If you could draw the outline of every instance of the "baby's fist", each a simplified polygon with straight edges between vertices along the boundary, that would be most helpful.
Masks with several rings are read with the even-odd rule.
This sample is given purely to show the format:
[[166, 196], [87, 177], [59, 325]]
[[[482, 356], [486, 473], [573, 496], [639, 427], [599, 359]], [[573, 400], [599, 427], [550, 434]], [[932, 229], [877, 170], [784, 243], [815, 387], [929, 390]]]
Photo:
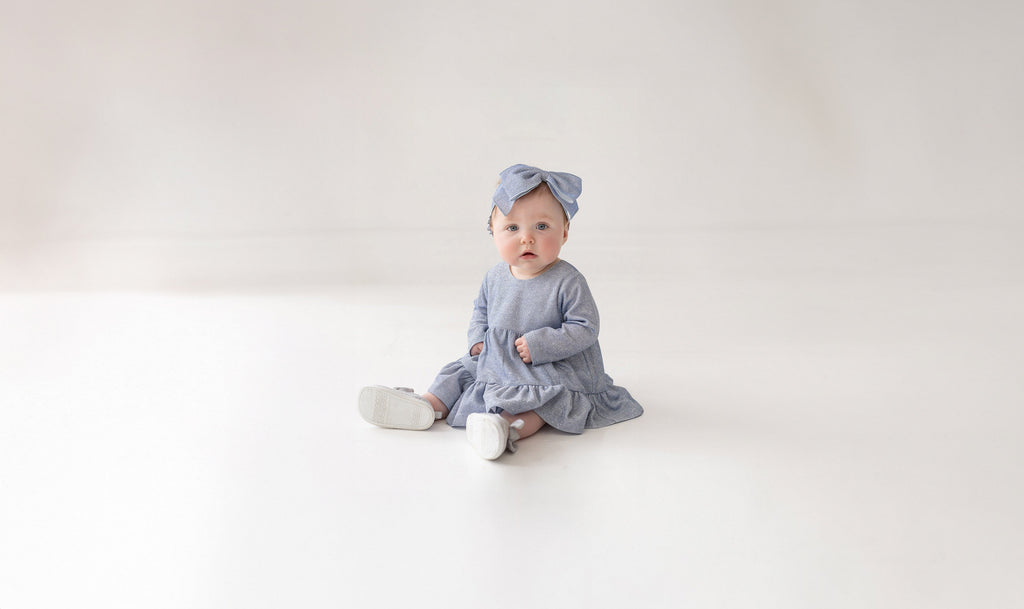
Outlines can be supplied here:
[[523, 362], [528, 364], [532, 362], [528, 345], [522, 336], [515, 341], [515, 345], [520, 356]]

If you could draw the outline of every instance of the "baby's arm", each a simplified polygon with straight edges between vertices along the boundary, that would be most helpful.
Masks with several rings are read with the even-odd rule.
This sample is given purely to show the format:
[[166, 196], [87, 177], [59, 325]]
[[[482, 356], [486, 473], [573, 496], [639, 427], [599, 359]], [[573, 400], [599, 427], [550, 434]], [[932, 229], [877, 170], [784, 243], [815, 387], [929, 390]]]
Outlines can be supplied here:
[[561, 294], [561, 303], [563, 322], [560, 328], [545, 327], [526, 333], [522, 338], [524, 345], [517, 345], [521, 357], [526, 363], [543, 364], [565, 359], [583, 351], [593, 345], [598, 340], [599, 326], [599, 317], [596, 304], [583, 277], [579, 276], [577, 280], [570, 283]]
[[487, 312], [486, 279], [481, 286], [479, 294], [477, 298], [474, 302], [474, 308], [468, 332], [468, 343], [470, 346], [470, 355], [473, 356], [479, 355], [483, 347], [483, 341], [488, 327], [487, 322]]

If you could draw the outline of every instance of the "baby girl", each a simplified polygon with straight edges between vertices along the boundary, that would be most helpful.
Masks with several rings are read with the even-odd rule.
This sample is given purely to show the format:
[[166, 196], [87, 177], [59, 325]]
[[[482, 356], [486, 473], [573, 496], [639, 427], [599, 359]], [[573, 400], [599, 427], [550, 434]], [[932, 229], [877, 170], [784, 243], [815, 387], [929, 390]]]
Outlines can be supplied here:
[[506, 451], [516, 452], [516, 442], [532, 435], [546, 424], [564, 432], [579, 434], [585, 429], [602, 427], [641, 416], [643, 409], [624, 388], [615, 385], [604, 369], [598, 338], [599, 313], [582, 273], [558, 256], [568, 237], [569, 223], [577, 211], [583, 181], [570, 173], [550, 172], [524, 165], [515, 165], [504, 170], [492, 200], [488, 228], [502, 261], [487, 272], [475, 303], [468, 333], [468, 353], [441, 369], [427, 393], [417, 395], [407, 388], [365, 387], [359, 395], [359, 412], [365, 420], [381, 427], [422, 430], [444, 417], [451, 426], [466, 427], [470, 444], [485, 459], [496, 459]]

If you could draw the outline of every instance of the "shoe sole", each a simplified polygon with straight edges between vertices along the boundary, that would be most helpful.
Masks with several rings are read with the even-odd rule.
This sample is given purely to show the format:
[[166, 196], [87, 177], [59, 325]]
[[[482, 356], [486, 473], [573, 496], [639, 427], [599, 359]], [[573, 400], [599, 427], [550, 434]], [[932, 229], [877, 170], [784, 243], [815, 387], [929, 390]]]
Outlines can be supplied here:
[[505, 451], [507, 443], [507, 437], [504, 433], [503, 425], [491, 415], [479, 413], [473, 413], [467, 419], [467, 437], [471, 445], [483, 459], [494, 460], [501, 456]]
[[360, 392], [358, 402], [359, 412], [362, 418], [368, 422], [381, 427], [396, 429], [415, 430], [425, 430], [430, 428], [435, 420], [434, 410], [420, 398], [410, 393], [381, 386], [364, 387]]

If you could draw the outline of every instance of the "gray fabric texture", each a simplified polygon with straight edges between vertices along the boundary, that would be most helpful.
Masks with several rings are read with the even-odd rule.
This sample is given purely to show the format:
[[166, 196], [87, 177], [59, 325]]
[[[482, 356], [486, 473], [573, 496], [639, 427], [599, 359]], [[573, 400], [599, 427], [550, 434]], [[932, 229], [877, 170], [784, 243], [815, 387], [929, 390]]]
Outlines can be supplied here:
[[[641, 416], [643, 410], [626, 389], [615, 385], [605, 372], [598, 337], [600, 316], [584, 276], [570, 263], [560, 260], [541, 275], [525, 280], [514, 278], [506, 263], [499, 263], [487, 273], [476, 299], [468, 333], [469, 348], [480, 342], [485, 343], [479, 356], [466, 355], [442, 368], [429, 390], [450, 408], [448, 424], [463, 428], [469, 415], [475, 412], [508, 412], [517, 414], [533, 410], [549, 425], [564, 432], [581, 433], [584, 429], [602, 427]], [[514, 343], [518, 337], [525, 337], [531, 356], [532, 364], [522, 362]]]
[[534, 167], [521, 164], [516, 164], [500, 172], [500, 182], [492, 198], [492, 209], [496, 205], [503, 214], [508, 215], [515, 201], [532, 191], [542, 183], [546, 183], [552, 194], [560, 203], [570, 220], [578, 210], [577, 200], [582, 191], [582, 179], [573, 174], [562, 172], [550, 172]]

